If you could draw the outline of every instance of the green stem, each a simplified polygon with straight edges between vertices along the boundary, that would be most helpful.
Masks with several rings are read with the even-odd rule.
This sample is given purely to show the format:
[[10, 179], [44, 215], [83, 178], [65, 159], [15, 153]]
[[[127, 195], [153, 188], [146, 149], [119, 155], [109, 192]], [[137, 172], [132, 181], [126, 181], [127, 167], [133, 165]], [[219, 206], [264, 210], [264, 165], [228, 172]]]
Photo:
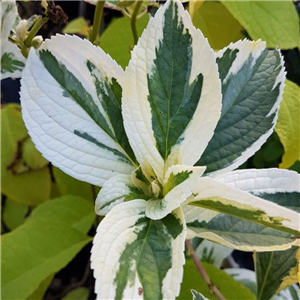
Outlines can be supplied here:
[[134, 45], [136, 45], [138, 41], [138, 35], [136, 25], [137, 16], [143, 1], [136, 1], [136, 5], [133, 13], [131, 19], [131, 28], [133, 35], [134, 41]]
[[26, 59], [28, 56], [29, 50], [31, 46], [31, 42], [38, 32], [42, 27], [48, 20], [48, 17], [45, 17], [39, 16], [29, 33], [23, 44], [21, 48], [21, 52]]
[[89, 39], [91, 43], [95, 44], [95, 43], [97, 40], [98, 35], [100, 27], [102, 16], [105, 1], [98, 1], [96, 5], [96, 7], [94, 15], [93, 26]]

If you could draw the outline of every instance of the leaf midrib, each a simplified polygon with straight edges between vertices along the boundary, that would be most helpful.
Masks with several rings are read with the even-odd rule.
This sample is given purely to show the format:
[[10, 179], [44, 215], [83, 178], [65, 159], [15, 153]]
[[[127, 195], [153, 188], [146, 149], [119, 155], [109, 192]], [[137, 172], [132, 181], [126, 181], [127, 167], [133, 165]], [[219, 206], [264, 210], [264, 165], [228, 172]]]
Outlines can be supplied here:
[[263, 281], [263, 285], [262, 283], [261, 288], [259, 294], [257, 298], [257, 300], [264, 300], [261, 297], [263, 293], [265, 285], [266, 285], [266, 281], [271, 268], [271, 264], [273, 260], [274, 252], [272, 252], [269, 260], [267, 269], [265, 273], [265, 275]]

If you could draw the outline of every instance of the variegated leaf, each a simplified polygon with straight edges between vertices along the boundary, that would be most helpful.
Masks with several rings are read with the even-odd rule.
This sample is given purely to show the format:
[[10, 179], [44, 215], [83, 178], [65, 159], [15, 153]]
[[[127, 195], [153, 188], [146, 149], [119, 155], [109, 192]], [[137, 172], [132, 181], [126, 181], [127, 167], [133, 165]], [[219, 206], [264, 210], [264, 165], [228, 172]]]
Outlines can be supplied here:
[[183, 8], [182, 4], [178, 1], [169, 1], [155, 13], [155, 17], [150, 20], [148, 26], [133, 51], [131, 60], [125, 72], [123, 103], [123, 113], [126, 133], [141, 165], [147, 159], [162, 182], [167, 168], [175, 164], [193, 165], [198, 160], [212, 136], [215, 127], [220, 115], [221, 105], [221, 89], [214, 54], [202, 33], [193, 26], [189, 15]]
[[214, 218], [207, 222], [204, 221], [200, 218], [196, 221], [186, 224], [189, 230], [189, 237], [195, 237], [195, 236], [210, 240], [222, 245], [239, 250], [246, 251], [271, 251], [288, 249], [294, 245], [300, 246], [299, 239], [293, 235], [261, 225], [227, 215], [219, 214]]
[[192, 289], [191, 292], [193, 296], [193, 300], [209, 300], [209, 299], [203, 296], [203, 295], [196, 291]]
[[194, 200], [190, 204], [210, 209], [237, 217], [248, 221], [253, 222], [299, 236], [300, 232], [299, 224], [300, 218], [300, 214], [292, 210], [250, 194], [250, 193], [242, 191], [219, 182], [210, 178], [205, 177], [200, 179], [199, 182], [195, 190], [193, 191], [194, 195]]
[[232, 187], [258, 195], [262, 193], [272, 194], [273, 193], [281, 193], [279, 192], [288, 193], [300, 191], [299, 181], [300, 183], [300, 175], [296, 172], [287, 170], [274, 168], [268, 169], [252, 169], [238, 170], [226, 173], [226, 174], [217, 176], [215, 179], [223, 183]]
[[23, 116], [25, 123], [36, 146], [48, 160], [68, 174], [80, 180], [86, 181], [96, 185], [101, 185], [108, 179], [117, 174], [127, 174], [134, 170], [135, 158], [124, 130], [121, 109], [122, 83], [124, 74], [121, 68], [107, 55], [99, 48], [94, 46], [90, 43], [77, 37], [57, 35], [46, 41], [38, 51], [31, 50], [24, 71], [24, 76], [22, 80], [21, 99]]
[[[212, 210], [194, 206], [190, 205], [183, 205], [182, 208], [183, 211], [186, 224], [193, 224], [203, 222], [207, 223], [220, 213]], [[187, 239], [191, 239], [196, 236], [194, 231], [187, 226]], [[192, 201], [193, 197], [191, 196], [188, 200]]]
[[21, 77], [23, 67], [25, 66], [25, 59], [22, 55], [18, 47], [14, 44], [10, 42], [8, 38], [14, 24], [19, 18], [18, 14], [15, 0], [2, 0], [1, 3], [1, 27], [0, 31], [1, 35], [1, 80], [10, 77]]
[[[218, 177], [216, 179], [225, 184], [248, 192], [254, 195], [290, 209], [300, 213], [300, 175], [293, 171], [278, 169], [262, 169], [258, 170], [254, 169], [246, 170], [237, 170]], [[300, 229], [300, 222], [299, 227]]]
[[148, 199], [149, 197], [140, 189], [133, 184], [131, 177], [131, 175], [118, 175], [111, 178], [107, 181], [104, 184], [96, 199], [95, 204], [95, 210], [97, 214], [101, 215], [105, 215], [115, 206], [123, 202], [124, 202], [136, 199]]
[[[185, 210], [190, 213], [184, 213], [187, 218], [188, 234], [189, 238], [196, 236], [209, 239], [232, 248], [248, 251], [256, 250], [257, 251], [271, 251], [290, 248], [293, 245], [299, 244], [298, 239], [293, 235], [268, 228], [264, 226], [256, 224], [230, 216], [221, 214], [214, 218], [203, 219], [203, 214], [208, 214], [207, 210], [203, 209], [202, 214], [198, 218], [196, 212], [191, 219], [192, 208], [188, 206]], [[217, 180], [230, 186], [250, 193], [295, 211], [300, 212], [299, 193], [299, 186], [300, 178], [298, 173], [292, 171], [275, 169], [257, 170], [239, 170], [215, 177]]]
[[[250, 290], [254, 294], [256, 294], [257, 287], [256, 280], [256, 275], [254, 271], [246, 269], [238, 268], [231, 268], [223, 270], [229, 275], [233, 277], [236, 281], [241, 283]], [[283, 290], [276, 295], [272, 296], [269, 300], [299, 300], [300, 298], [298, 286], [295, 284]], [[281, 270], [285, 265], [285, 263], [278, 268], [278, 270]]]
[[297, 283], [299, 278], [297, 274], [298, 267], [300, 256], [300, 251], [299, 247], [292, 247], [291, 249], [284, 251], [280, 251], [260, 253], [255, 253], [254, 258], [257, 282], [257, 299], [260, 300], [268, 299], [282, 290], [290, 286], [295, 283]]
[[146, 210], [146, 216], [154, 220], [160, 219], [164, 217], [180, 206], [191, 194], [199, 179], [204, 172], [206, 167], [190, 167], [183, 165], [176, 165], [171, 167], [170, 167], [166, 173], [165, 178], [163, 184], [163, 191], [162, 198], [156, 199], [151, 199], [147, 201]]
[[142, 200], [134, 200], [132, 201], [123, 203], [116, 206], [109, 212], [99, 226], [94, 241], [91, 260], [96, 280], [95, 290], [97, 294], [97, 299], [173, 299], [179, 294], [180, 284], [182, 280], [184, 259], [183, 250], [184, 250], [185, 228], [182, 211], [178, 209], [161, 220], [154, 221], [145, 217], [146, 201]]
[[267, 50], [264, 42], [243, 40], [230, 45], [217, 53], [217, 60], [222, 86], [222, 113], [214, 134], [197, 165], [203, 165], [207, 166], [206, 174], [214, 172], [214, 175], [235, 169], [244, 162], [257, 151], [271, 134], [276, 122], [279, 104], [282, 97], [285, 76], [282, 56], [278, 50]]

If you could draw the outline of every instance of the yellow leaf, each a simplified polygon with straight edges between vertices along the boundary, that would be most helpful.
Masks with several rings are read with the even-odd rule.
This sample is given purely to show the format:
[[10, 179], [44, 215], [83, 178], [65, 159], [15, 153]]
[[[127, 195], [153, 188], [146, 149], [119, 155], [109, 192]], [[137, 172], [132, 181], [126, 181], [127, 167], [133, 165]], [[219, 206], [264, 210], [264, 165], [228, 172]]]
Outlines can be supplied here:
[[286, 80], [284, 90], [283, 99], [280, 106], [277, 123], [275, 129], [283, 145], [285, 150], [285, 154], [283, 155], [282, 162], [279, 167], [282, 168], [288, 168], [293, 165], [296, 160], [300, 160], [300, 124], [299, 120], [300, 102], [300, 88], [295, 84], [288, 80]]

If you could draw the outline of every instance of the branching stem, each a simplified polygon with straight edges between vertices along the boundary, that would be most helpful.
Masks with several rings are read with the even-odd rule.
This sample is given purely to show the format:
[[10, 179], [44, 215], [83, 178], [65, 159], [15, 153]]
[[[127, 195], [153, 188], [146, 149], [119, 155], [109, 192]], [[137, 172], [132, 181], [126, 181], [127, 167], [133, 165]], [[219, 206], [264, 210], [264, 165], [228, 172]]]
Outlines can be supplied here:
[[29, 50], [31, 46], [31, 42], [38, 32], [47, 21], [48, 21], [48, 17], [45, 17], [39, 16], [29, 33], [24, 42], [21, 48], [21, 52], [26, 59], [28, 56]]
[[216, 297], [220, 300], [226, 300], [226, 299], [221, 293], [218, 289], [213, 283], [207, 274], [201, 263], [196, 255], [196, 254], [192, 245], [189, 240], [186, 240], [186, 245], [189, 251], [190, 256], [191, 255], [194, 262], [204, 280], [208, 286], [211, 292], [216, 295]]

